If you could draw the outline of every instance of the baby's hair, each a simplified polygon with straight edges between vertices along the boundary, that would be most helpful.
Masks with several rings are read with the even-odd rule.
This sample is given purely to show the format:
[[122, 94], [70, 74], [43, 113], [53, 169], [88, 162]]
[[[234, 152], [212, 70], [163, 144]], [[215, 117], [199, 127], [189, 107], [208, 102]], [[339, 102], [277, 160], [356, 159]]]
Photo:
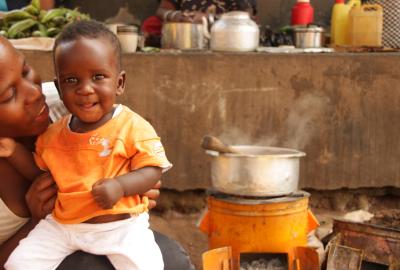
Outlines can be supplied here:
[[92, 39], [97, 39], [102, 38], [110, 42], [114, 49], [117, 60], [117, 67], [120, 71], [121, 67], [121, 47], [117, 36], [102, 23], [94, 20], [80, 20], [72, 23], [65, 27], [56, 39], [53, 49], [53, 57], [55, 56], [55, 52], [58, 46], [63, 43], [66, 42], [77, 40], [82, 37]]

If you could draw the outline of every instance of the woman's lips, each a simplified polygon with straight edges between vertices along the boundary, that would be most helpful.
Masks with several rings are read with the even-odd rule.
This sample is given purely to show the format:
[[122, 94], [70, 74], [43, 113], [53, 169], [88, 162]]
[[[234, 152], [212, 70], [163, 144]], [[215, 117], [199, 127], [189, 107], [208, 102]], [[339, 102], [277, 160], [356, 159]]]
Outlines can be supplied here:
[[45, 104], [40, 110], [36, 117], [35, 116], [35, 121], [40, 121], [46, 119], [46, 121], [49, 117], [49, 110], [47, 104]]

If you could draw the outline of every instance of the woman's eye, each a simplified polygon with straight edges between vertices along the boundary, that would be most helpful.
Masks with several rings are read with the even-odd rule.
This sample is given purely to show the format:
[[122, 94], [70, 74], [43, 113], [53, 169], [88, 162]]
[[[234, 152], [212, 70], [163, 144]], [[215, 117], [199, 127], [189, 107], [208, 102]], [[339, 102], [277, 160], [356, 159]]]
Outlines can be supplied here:
[[0, 97], [0, 103], [6, 103], [10, 101], [11, 101], [11, 100], [15, 95], [16, 91], [15, 87], [12, 87], [10, 88], [3, 93]]
[[22, 70], [22, 75], [23, 77], [27, 77], [31, 70], [31, 67], [29, 65], [25, 64]]
[[69, 78], [65, 79], [65, 82], [69, 84], [73, 84], [77, 82], [77, 79], [75, 78]]
[[101, 80], [105, 78], [105, 76], [101, 74], [97, 74], [93, 76], [93, 80]]

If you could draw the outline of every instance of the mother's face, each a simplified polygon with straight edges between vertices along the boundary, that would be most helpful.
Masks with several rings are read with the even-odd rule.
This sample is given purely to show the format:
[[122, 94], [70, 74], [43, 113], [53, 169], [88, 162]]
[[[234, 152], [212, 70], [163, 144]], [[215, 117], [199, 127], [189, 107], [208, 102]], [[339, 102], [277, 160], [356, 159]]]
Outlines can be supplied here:
[[24, 56], [13, 47], [7, 40], [0, 38], [0, 136], [7, 137], [17, 137], [32, 136], [40, 134], [45, 131], [49, 123], [49, 113], [48, 108], [45, 102], [45, 98], [41, 90], [41, 82], [40, 78], [32, 68], [25, 61]]

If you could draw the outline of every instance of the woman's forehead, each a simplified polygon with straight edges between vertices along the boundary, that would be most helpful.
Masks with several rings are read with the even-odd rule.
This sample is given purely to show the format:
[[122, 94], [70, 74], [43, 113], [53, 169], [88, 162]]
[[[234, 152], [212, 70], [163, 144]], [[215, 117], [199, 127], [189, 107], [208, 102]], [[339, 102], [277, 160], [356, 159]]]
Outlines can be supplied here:
[[5, 68], [9, 67], [12, 64], [16, 62], [23, 62], [24, 58], [23, 54], [16, 49], [7, 41], [3, 39], [0, 39], [0, 72]]
[[2, 40], [0, 40], [0, 92], [7, 88], [12, 81], [21, 73], [20, 70], [24, 64], [25, 58], [22, 53], [16, 50], [12, 45], [8, 44]]

